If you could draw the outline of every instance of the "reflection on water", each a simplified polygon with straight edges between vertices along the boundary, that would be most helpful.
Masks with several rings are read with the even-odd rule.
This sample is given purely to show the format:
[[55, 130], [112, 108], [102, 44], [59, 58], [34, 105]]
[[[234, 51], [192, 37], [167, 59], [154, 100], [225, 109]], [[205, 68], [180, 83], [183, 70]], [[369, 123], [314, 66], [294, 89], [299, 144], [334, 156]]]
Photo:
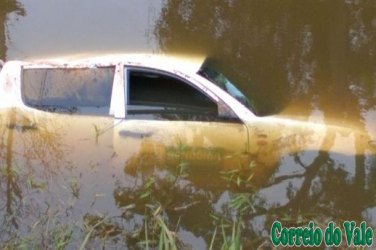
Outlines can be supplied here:
[[[355, 131], [364, 131], [364, 140], [373, 146], [376, 131], [373, 125], [376, 121], [374, 117], [376, 85], [376, 24], [376, 7], [374, 1], [247, 1], [234, 1], [197, 3], [193, 1], [167, 1], [155, 30], [162, 50], [166, 52], [189, 51], [205, 51], [217, 60], [218, 67], [243, 89], [253, 102], [260, 115], [276, 114], [304, 120], [321, 121], [351, 128]], [[259, 235], [263, 235], [273, 219], [285, 216], [294, 224], [301, 217], [312, 218], [318, 220], [369, 219], [374, 222], [374, 192], [370, 186], [376, 166], [374, 151], [362, 143], [361, 139], [348, 133], [327, 133], [324, 139], [326, 151], [304, 151], [282, 157], [274, 174], [259, 192], [266, 200], [265, 208], [269, 209], [268, 213], [254, 218], [251, 222], [261, 224]], [[354, 153], [348, 156], [334, 153], [335, 149], [345, 145]]]
[[6, 1], [1, 1], [0, 4], [0, 25], [1, 23], [0, 30], [0, 58], [4, 60], [6, 53], [6, 37], [8, 34], [6, 27], [7, 27], [6, 21], [7, 23], [8, 15], [11, 13], [16, 12], [16, 15], [21, 15], [21, 16], [25, 15], [25, 11], [23, 7], [15, 0], [8, 0]]
[[13, 59], [36, 58], [46, 57], [53, 55], [80, 54], [114, 52], [133, 52], [146, 51], [150, 52], [156, 49], [155, 40], [151, 34], [154, 21], [159, 15], [161, 0], [154, 1], [146, 0], [130, 0], [122, 2], [116, 0], [102, 1], [83, 0], [78, 2], [70, 0], [66, 1], [44, 2], [36, 0], [19, 0], [27, 12], [27, 16], [20, 18], [11, 14], [8, 23], [8, 30], [9, 36], [7, 42], [8, 47], [7, 58]]
[[[104, 3], [83, 1], [74, 7], [70, 2], [60, 1], [53, 3], [34, 1], [20, 1], [21, 6], [10, 0], [0, 3], [0, 20], [7, 32], [0, 28], [0, 57], [17, 58], [45, 56], [51, 54], [110, 51], [151, 51], [195, 53], [201, 52], [210, 55], [217, 65], [253, 102], [260, 115], [293, 116], [297, 119], [330, 123], [350, 128], [342, 131], [324, 130], [320, 138], [307, 141], [298, 137], [282, 137], [275, 141], [275, 158], [267, 151], [264, 132], [255, 130], [255, 149], [266, 149], [251, 152], [246, 165], [242, 155], [232, 158], [229, 153], [209, 146], [214, 134], [189, 131], [191, 140], [205, 149], [193, 149], [180, 144], [163, 145], [150, 134], [129, 130], [110, 129], [96, 138], [95, 128], [107, 128], [112, 126], [112, 120], [89, 121], [87, 127], [74, 127], [67, 118], [64, 124], [47, 118], [45, 126], [35, 127], [27, 116], [6, 116], [17, 120], [17, 124], [6, 121], [4, 115], [0, 116], [0, 180], [0, 212], [3, 222], [0, 231], [1, 245], [34, 244], [43, 247], [58, 243], [79, 246], [90, 232], [88, 246], [117, 244], [135, 246], [149, 238], [151, 246], [156, 244], [160, 236], [165, 223], [169, 230], [178, 232], [177, 245], [191, 244], [196, 248], [208, 247], [213, 237], [222, 242], [219, 232], [222, 225], [229, 226], [225, 233], [231, 236], [233, 225], [242, 220], [241, 234], [244, 247], [267, 246], [270, 225], [276, 218], [293, 225], [312, 220], [323, 225], [329, 220], [366, 220], [376, 227], [376, 206], [375, 202], [376, 160], [374, 149], [376, 145], [376, 39], [376, 6], [373, 0], [321, 1], [197, 1], [168, 0], [163, 2], [138, 1], [128, 4], [111, 1]], [[128, 142], [120, 154], [113, 140], [117, 134]], [[337, 153], [337, 149], [345, 146], [350, 154]], [[95, 14], [101, 11], [107, 17], [99, 19]], [[304, 144], [311, 146], [299, 151], [295, 149]], [[253, 128], [266, 129], [266, 125], [260, 123]], [[224, 159], [232, 166], [225, 168]], [[10, 13], [18, 10], [18, 16]], [[200, 159], [193, 164], [191, 159]]]
[[304, 105], [301, 111], [305, 116], [314, 105], [328, 112], [334, 110], [342, 116], [346, 113], [354, 115], [359, 114], [357, 107], [367, 105], [374, 93], [375, 73], [375, 7], [373, 1], [310, 1], [306, 2], [288, 1], [277, 3], [273, 1], [247, 1], [227, 1], [220, 3], [213, 1], [198, 3], [191, 1], [167, 1], [155, 30], [156, 35], [162, 50], [168, 52], [204, 51], [216, 58], [219, 65], [254, 101], [261, 113], [268, 113], [285, 108], [288, 103]]

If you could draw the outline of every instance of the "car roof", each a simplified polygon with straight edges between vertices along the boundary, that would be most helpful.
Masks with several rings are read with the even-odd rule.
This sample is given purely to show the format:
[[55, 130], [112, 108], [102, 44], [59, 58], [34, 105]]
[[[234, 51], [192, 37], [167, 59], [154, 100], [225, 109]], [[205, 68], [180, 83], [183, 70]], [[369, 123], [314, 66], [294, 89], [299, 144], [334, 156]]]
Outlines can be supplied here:
[[60, 67], [75, 67], [98, 66], [104, 66], [115, 65], [121, 63], [125, 65], [142, 67], [165, 70], [173, 72], [178, 71], [189, 73], [197, 73], [206, 59], [206, 56], [202, 55], [165, 54], [118, 54], [96, 55], [90, 55], [78, 54], [80, 55], [75, 55], [51, 58], [43, 59], [35, 59], [22, 61], [25, 68], [36, 68], [45, 66]]
[[[5, 63], [3, 70], [0, 75], [6, 82], [9, 79], [15, 79], [11, 81], [15, 88], [8, 88], [8, 92], [14, 90], [17, 96], [9, 95], [9, 100], [3, 104], [12, 103], [16, 105], [23, 101], [16, 99], [22, 95], [19, 93], [21, 81], [20, 76], [21, 69], [66, 68], [78, 68], [116, 66], [135, 66], [165, 71], [177, 74], [186, 78], [195, 77], [201, 67], [207, 59], [207, 56], [197, 55], [146, 54], [108, 54], [104, 55], [75, 55], [51, 58], [44, 59], [12, 60]], [[207, 84], [212, 84], [213, 90], [235, 110], [237, 115], [244, 121], [252, 118], [254, 114], [235, 100], [231, 96], [214, 84], [208, 81]], [[0, 101], [0, 109], [2, 104]], [[0, 92], [1, 95], [1, 87]]]

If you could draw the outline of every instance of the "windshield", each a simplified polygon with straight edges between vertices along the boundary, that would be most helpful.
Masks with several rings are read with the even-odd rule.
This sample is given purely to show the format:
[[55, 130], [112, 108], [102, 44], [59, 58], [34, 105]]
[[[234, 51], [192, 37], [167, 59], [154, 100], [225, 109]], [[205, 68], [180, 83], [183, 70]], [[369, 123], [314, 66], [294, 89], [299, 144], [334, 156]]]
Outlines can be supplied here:
[[200, 68], [200, 69], [198, 73], [200, 75], [218, 86], [240, 102], [245, 106], [250, 109], [252, 109], [251, 103], [249, 99], [236, 87], [231, 83], [227, 77], [206, 65], [205, 65]]

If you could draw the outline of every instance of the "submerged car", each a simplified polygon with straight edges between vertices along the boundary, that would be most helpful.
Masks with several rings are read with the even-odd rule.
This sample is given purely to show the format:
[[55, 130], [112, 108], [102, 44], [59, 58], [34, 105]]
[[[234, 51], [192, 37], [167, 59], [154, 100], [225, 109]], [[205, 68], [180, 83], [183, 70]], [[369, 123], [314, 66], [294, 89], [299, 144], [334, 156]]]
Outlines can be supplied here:
[[[372, 145], [373, 137], [355, 129], [321, 123], [295, 120], [276, 116], [258, 117], [253, 113], [249, 99], [222, 74], [216, 71], [205, 58], [155, 55], [106, 55], [108, 56], [73, 59], [62, 58], [45, 60], [21, 61], [10, 61], [5, 63], [0, 74], [0, 123], [4, 129], [14, 131], [20, 136], [43, 134], [44, 138], [58, 138], [60, 145], [69, 145], [69, 155], [78, 157], [73, 164], [84, 164], [89, 160], [96, 159], [98, 153], [110, 155], [105, 159], [119, 158], [126, 166], [127, 171], [133, 172], [140, 167], [172, 165], [184, 161], [200, 168], [213, 168], [223, 170], [236, 168], [243, 164], [258, 166], [253, 170], [255, 183], [261, 183], [269, 177], [277, 162], [285, 155], [297, 154], [301, 152], [333, 152], [346, 155], [375, 154]], [[47, 143], [42, 144], [40, 139], [33, 139], [32, 147], [49, 147]], [[14, 141], [13, 146], [26, 151], [26, 146]], [[345, 143], [335, 140], [337, 134], [348, 139]]]

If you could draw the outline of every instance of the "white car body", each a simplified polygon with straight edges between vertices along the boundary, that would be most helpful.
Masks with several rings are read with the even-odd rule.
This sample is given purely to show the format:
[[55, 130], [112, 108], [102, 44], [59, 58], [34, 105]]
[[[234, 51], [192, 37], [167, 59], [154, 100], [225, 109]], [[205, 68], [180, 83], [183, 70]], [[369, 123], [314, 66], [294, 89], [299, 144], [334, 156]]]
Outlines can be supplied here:
[[[329, 125], [274, 117], [258, 117], [235, 98], [215, 84], [198, 74], [205, 58], [160, 56], [154, 55], [109, 55], [100, 57], [92, 57], [84, 59], [64, 58], [27, 61], [11, 61], [6, 63], [0, 73], [0, 108], [2, 113], [17, 110], [11, 121], [9, 117], [1, 120], [10, 128], [31, 128], [36, 127], [41, 131], [59, 130], [61, 134], [66, 135], [63, 140], [65, 144], [72, 144], [80, 156], [91, 157], [89, 153], [82, 153], [83, 147], [88, 152], [94, 152], [95, 142], [102, 141], [118, 155], [122, 155], [122, 160], [132, 169], [140, 165], [140, 159], [149, 156], [152, 165], [156, 162], [162, 165], [177, 159], [195, 162], [202, 162], [207, 166], [211, 162], [219, 163], [221, 169], [235, 168], [244, 163], [254, 161], [260, 166], [255, 171], [255, 179], [262, 183], [271, 174], [277, 162], [285, 155], [306, 151], [328, 151], [350, 155], [361, 153], [373, 153], [368, 136], [352, 129]], [[109, 112], [106, 117], [55, 113], [37, 109], [25, 104], [22, 90], [23, 70], [34, 69], [84, 69], [98, 67], [115, 67]], [[156, 120], [143, 118], [133, 119], [129, 114], [129, 71], [138, 69], [170, 75], [190, 84], [217, 104], [219, 114], [232, 113], [238, 118], [238, 122], [170, 120]], [[335, 139], [336, 135], [346, 135], [349, 143], [336, 143]], [[180, 145], [185, 145], [190, 149], [179, 150]], [[88, 143], [90, 135], [94, 135], [90, 140], [92, 144]], [[358, 146], [354, 150], [354, 142]]]

